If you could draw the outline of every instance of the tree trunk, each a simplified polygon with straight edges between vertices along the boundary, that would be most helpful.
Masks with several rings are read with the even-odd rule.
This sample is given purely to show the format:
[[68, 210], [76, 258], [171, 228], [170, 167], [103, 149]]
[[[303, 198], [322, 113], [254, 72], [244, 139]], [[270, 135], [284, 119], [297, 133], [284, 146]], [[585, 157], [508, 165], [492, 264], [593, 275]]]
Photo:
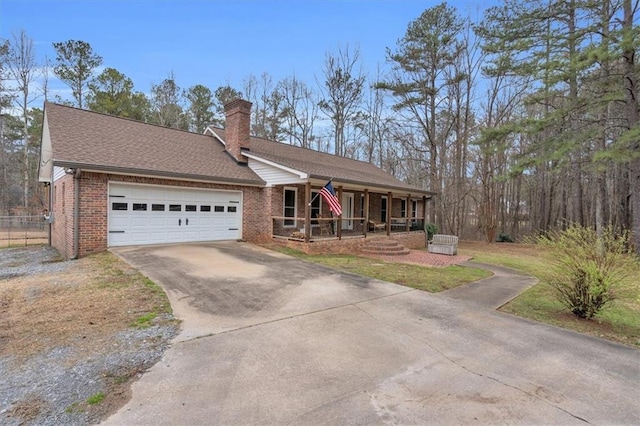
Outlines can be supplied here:
[[28, 105], [28, 87], [23, 93], [23, 122], [24, 148], [24, 157], [23, 188], [23, 200], [24, 214], [29, 216], [29, 199], [30, 177], [29, 141], [29, 136], [28, 127], [29, 121], [27, 105]]
[[[623, 27], [623, 49], [622, 53], [625, 73], [624, 77], [625, 83], [626, 101], [625, 105], [628, 124], [628, 128], [632, 131], [638, 124], [639, 118], [637, 92], [637, 78], [635, 68], [635, 45], [634, 12], [631, 0], [623, 0], [624, 17], [622, 25]], [[629, 167], [630, 179], [630, 187], [632, 210], [632, 237], [636, 253], [640, 253], [640, 156], [637, 155], [640, 150], [640, 144], [636, 138], [631, 144], [630, 148], [635, 157], [630, 163]]]

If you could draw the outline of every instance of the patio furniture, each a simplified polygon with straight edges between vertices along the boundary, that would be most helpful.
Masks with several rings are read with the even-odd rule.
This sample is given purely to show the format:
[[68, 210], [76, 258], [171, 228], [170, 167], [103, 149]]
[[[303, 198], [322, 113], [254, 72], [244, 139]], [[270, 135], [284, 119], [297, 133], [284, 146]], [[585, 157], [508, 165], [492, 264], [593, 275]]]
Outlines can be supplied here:
[[[330, 216], [326, 216], [322, 214], [318, 216], [319, 221], [318, 225], [319, 231], [320, 236], [324, 236], [333, 235], [334, 233], [333, 218]], [[326, 219], [330, 219], [331, 220], [326, 220]]]
[[435, 234], [432, 239], [428, 244], [428, 252], [431, 253], [451, 255], [457, 255], [458, 237], [451, 235]]
[[369, 220], [368, 223], [368, 227], [369, 231], [371, 231], [375, 232], [378, 230], [385, 230], [386, 228], [386, 223], [378, 223], [372, 220]]

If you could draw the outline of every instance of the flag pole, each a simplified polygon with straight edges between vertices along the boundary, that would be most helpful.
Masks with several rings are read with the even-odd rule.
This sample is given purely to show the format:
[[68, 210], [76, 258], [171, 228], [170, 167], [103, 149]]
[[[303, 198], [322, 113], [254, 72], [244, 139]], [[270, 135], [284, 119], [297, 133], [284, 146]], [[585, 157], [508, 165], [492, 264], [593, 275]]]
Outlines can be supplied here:
[[[319, 190], [308, 204], [310, 207], [315, 200], [320, 194]], [[329, 183], [331, 183], [333, 179], [333, 177], [332, 176], [325, 186]]]

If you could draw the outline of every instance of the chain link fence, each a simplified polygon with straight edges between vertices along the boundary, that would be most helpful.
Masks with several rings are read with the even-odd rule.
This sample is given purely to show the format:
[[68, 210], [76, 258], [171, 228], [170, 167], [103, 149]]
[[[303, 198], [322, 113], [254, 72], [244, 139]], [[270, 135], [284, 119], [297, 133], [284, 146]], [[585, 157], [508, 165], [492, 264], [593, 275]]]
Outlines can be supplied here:
[[48, 243], [49, 233], [49, 224], [42, 215], [33, 215], [31, 216], [0, 216], [0, 248], [5, 247], [23, 246], [40, 244], [44, 244]]

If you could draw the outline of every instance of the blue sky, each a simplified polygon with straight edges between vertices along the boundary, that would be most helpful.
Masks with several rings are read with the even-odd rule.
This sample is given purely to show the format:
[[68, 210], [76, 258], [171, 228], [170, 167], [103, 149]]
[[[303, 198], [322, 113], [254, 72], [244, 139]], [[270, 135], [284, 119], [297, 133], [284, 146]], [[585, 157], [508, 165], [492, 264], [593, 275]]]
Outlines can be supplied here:
[[[50, 0], [0, 0], [0, 37], [7, 38], [23, 28], [33, 40], [37, 57], [55, 59], [52, 42], [73, 39], [87, 41], [104, 60], [103, 66], [115, 68], [132, 79], [137, 91], [148, 92], [152, 83], [160, 83], [172, 70], [178, 83], [183, 89], [199, 83], [214, 89], [228, 83], [241, 90], [243, 77], [268, 72], [275, 81], [294, 74], [311, 85], [315, 85], [315, 76], [320, 78], [325, 52], [336, 52], [339, 46], [360, 46], [365, 70], [373, 73], [378, 63], [384, 64], [386, 47], [394, 47], [397, 40], [402, 37], [409, 22], [439, 2], [410, 0], [280, 1], [227, 1], [79, 0], [72, 1]], [[450, 1], [464, 16], [477, 17], [490, 2], [486, 0], [472, 2]], [[50, 81], [52, 90], [60, 86], [60, 82]]]

